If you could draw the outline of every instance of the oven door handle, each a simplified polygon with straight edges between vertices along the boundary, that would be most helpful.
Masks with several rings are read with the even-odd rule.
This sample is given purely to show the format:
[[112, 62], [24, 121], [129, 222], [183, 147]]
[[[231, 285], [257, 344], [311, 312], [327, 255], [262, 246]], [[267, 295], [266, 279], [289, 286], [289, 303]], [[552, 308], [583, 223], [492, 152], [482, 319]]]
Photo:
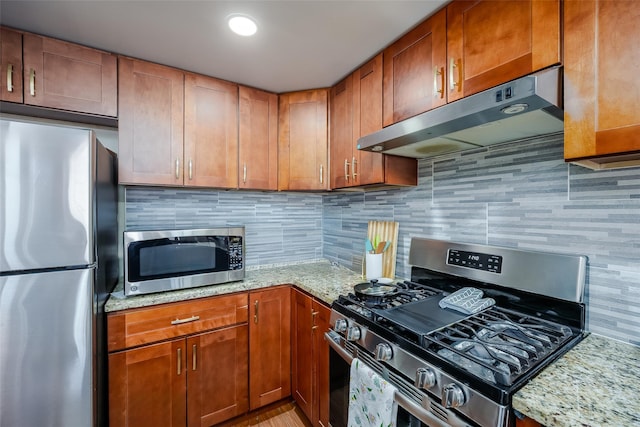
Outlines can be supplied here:
[[[429, 411], [405, 396], [400, 392], [397, 389], [394, 395], [394, 401], [412, 415], [429, 426], [438, 427], [450, 427], [450, 425], [432, 414]], [[350, 366], [355, 356], [342, 347], [340, 343], [343, 338], [337, 332], [330, 330], [324, 334], [324, 338], [328, 343], [331, 348], [336, 351]]]
[[351, 366], [354, 356], [340, 345], [340, 340], [342, 339], [340, 335], [334, 331], [331, 330], [324, 333], [324, 338], [328, 343], [331, 348], [335, 351]]
[[451, 425], [438, 418], [426, 409], [411, 400], [398, 391], [396, 390], [394, 397], [395, 402], [401, 407], [403, 408], [410, 414], [429, 426], [434, 427], [451, 427]]

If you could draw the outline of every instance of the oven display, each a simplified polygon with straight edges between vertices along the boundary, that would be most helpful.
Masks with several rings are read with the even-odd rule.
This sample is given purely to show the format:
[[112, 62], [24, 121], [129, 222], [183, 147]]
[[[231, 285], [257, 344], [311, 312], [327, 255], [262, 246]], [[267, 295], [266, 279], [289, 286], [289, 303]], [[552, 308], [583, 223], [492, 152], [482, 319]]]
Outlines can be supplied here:
[[500, 274], [502, 266], [502, 256], [471, 252], [464, 251], [453, 249], [449, 249], [448, 252], [447, 264], [452, 265], [476, 269]]

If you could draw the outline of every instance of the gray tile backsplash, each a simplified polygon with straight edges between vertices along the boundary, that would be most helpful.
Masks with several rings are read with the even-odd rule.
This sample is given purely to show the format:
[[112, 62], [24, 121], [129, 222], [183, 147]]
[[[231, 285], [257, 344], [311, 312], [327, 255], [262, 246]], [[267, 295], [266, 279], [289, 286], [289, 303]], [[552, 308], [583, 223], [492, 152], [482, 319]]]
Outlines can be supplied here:
[[[323, 198], [323, 224], [324, 256], [355, 269], [360, 267], [352, 262], [361, 258], [368, 219], [394, 220], [400, 222], [397, 274], [408, 278], [410, 271], [406, 266], [410, 241], [413, 236], [554, 252], [581, 254], [589, 257], [588, 280], [586, 296], [588, 307], [588, 330], [640, 346], [640, 168], [635, 168], [595, 172], [581, 167], [563, 163], [563, 135], [556, 136], [419, 160], [419, 187], [355, 194], [329, 194]], [[360, 235], [354, 237], [354, 230], [360, 230]]]
[[562, 134], [514, 144], [501, 145], [419, 161], [419, 185], [415, 187], [366, 192], [292, 193], [230, 191], [132, 187], [126, 188], [125, 229], [192, 227], [232, 224], [245, 224], [247, 237], [247, 266], [324, 257], [357, 271], [361, 269], [368, 220], [394, 220], [400, 222], [397, 267], [397, 276], [408, 277], [410, 272], [406, 265], [410, 240], [415, 236], [585, 255], [589, 257], [588, 282], [586, 296], [588, 307], [588, 330], [640, 346], [640, 168], [593, 172], [580, 166], [564, 164]]
[[127, 187], [125, 194], [125, 230], [171, 228], [189, 228], [233, 225], [240, 224], [245, 226], [246, 247], [246, 265], [251, 266], [279, 263], [286, 261], [297, 261], [322, 258], [322, 196], [317, 194], [225, 191], [137, 187]]

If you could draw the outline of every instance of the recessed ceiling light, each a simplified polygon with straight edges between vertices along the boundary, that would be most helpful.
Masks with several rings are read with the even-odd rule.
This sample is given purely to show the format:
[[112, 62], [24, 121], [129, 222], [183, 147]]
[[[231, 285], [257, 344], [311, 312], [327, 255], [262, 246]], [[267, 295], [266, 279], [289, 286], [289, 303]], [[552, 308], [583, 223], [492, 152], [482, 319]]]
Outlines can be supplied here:
[[228, 25], [232, 31], [239, 35], [246, 36], [250, 36], [256, 33], [257, 29], [256, 22], [251, 18], [245, 15], [235, 14], [228, 17]]

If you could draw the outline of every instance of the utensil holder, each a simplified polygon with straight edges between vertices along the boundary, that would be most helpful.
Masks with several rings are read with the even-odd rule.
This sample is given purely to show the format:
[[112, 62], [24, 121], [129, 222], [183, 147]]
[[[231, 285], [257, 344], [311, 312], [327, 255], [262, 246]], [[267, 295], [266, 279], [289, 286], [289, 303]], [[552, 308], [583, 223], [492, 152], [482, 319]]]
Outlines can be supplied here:
[[366, 280], [379, 279], [383, 277], [382, 272], [382, 263], [383, 253], [366, 253], [366, 263], [365, 274]]

